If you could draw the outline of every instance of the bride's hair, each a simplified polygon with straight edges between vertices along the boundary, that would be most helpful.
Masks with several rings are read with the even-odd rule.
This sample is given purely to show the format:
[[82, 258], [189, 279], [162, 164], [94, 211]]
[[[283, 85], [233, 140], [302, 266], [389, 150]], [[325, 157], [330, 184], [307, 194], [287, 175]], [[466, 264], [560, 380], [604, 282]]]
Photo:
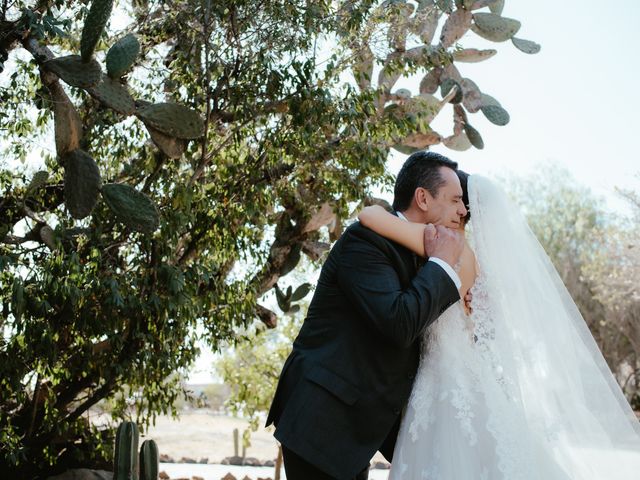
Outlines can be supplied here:
[[455, 171], [457, 170], [457, 163], [442, 155], [434, 152], [422, 151], [414, 153], [406, 160], [397, 176], [394, 191], [393, 209], [397, 211], [405, 211], [410, 207], [413, 196], [417, 188], [424, 188], [434, 197], [436, 197], [440, 189], [445, 183], [440, 172], [440, 167], [448, 167]]
[[468, 179], [469, 174], [462, 170], [458, 169], [456, 172], [460, 181], [461, 186], [463, 191], [463, 202], [467, 211], [467, 215], [461, 221], [466, 225], [470, 219], [471, 213], [469, 207]]

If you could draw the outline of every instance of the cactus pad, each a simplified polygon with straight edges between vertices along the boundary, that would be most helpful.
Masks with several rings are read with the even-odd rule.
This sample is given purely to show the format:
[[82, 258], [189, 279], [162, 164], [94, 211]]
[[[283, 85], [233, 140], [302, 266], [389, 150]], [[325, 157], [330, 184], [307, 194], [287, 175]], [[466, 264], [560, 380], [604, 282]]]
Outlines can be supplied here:
[[120, 221], [130, 228], [143, 233], [151, 233], [157, 229], [159, 224], [159, 216], [158, 211], [155, 205], [147, 196], [128, 185], [124, 184], [112, 184], [104, 184], [101, 191], [105, 201], [116, 217]]
[[65, 82], [70, 85], [80, 88], [87, 88], [95, 86], [100, 82], [102, 74], [100, 66], [93, 58], [87, 62], [83, 62], [80, 56], [74, 55], [50, 59], [44, 63], [44, 67], [57, 75]]
[[474, 23], [471, 27], [473, 31], [483, 38], [496, 42], [501, 42], [511, 39], [521, 27], [521, 23], [517, 20], [504, 17], [493, 13], [485, 12], [481, 12], [473, 14]]
[[85, 152], [79, 149], [70, 152], [63, 157], [63, 161], [65, 170], [64, 181], [64, 192], [65, 204], [74, 219], [82, 219], [91, 213], [97, 201], [101, 183], [101, 176], [97, 165], [93, 158]]
[[132, 34], [127, 34], [113, 45], [109, 50], [106, 56], [107, 75], [113, 79], [117, 79], [123, 76], [132, 66], [140, 52], [140, 44], [136, 37]]
[[520, 50], [528, 54], [535, 54], [539, 52], [542, 46], [532, 41], [513, 37], [511, 39], [513, 44]]
[[166, 155], [170, 158], [176, 159], [181, 157], [187, 148], [187, 141], [185, 140], [169, 136], [147, 125], [145, 125], [155, 145]]
[[473, 16], [471, 12], [459, 7], [457, 10], [450, 15], [443, 26], [440, 42], [443, 47], [447, 48], [451, 46], [456, 42], [468, 31], [471, 26]]
[[74, 106], [62, 87], [59, 82], [54, 82], [48, 85], [49, 92], [52, 103], [52, 107], [54, 114], [54, 128], [56, 151], [59, 157], [62, 157], [69, 152], [79, 148], [80, 142], [82, 135], [82, 122]]
[[97, 45], [111, 14], [114, 0], [93, 0], [83, 27], [80, 46], [82, 61], [89, 62]]
[[125, 86], [118, 81], [103, 74], [102, 80], [97, 86], [86, 89], [92, 96], [108, 107], [124, 115], [132, 115], [135, 111], [135, 104], [134, 100], [129, 94]]
[[167, 135], [178, 138], [187, 139], [196, 139], [203, 135], [204, 127], [204, 123], [196, 111], [182, 105], [171, 103], [159, 103], [143, 107], [137, 110], [137, 115], [146, 125], [156, 129]]
[[453, 57], [454, 61], [466, 63], [475, 63], [483, 61], [492, 57], [497, 53], [497, 50], [491, 49], [482, 50], [470, 48], [456, 51], [453, 52]]
[[467, 122], [464, 126], [464, 131], [471, 144], [476, 148], [480, 150], [484, 148], [484, 143], [482, 138], [479, 132], [473, 127], [469, 124]]
[[482, 105], [481, 109], [486, 118], [491, 122], [499, 126], [503, 126], [509, 123], [510, 117], [507, 111], [498, 105]]
[[463, 96], [462, 89], [459, 83], [451, 78], [447, 78], [440, 84], [441, 90], [441, 94], [443, 98], [449, 93], [452, 88], [456, 87], [457, 91], [453, 98], [450, 101], [450, 103], [456, 104], [461, 102], [463, 100]]
[[419, 89], [420, 93], [432, 94], [436, 92], [440, 83], [440, 80], [442, 72], [442, 68], [434, 68], [429, 71], [421, 81]]

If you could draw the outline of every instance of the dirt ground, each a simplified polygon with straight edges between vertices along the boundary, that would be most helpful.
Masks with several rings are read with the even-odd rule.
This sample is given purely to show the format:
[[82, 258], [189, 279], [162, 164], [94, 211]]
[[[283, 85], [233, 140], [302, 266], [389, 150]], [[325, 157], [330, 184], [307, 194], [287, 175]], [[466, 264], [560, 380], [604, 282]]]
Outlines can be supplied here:
[[[168, 416], [157, 416], [155, 426], [151, 426], [140, 442], [147, 438], [151, 438], [156, 441], [160, 454], [167, 455], [178, 462], [184, 457], [199, 461], [204, 458], [208, 458], [208, 463], [220, 463], [225, 457], [234, 456], [234, 448], [233, 431], [236, 427], [241, 435], [248, 425], [247, 421], [202, 409], [201, 410], [183, 411], [178, 420]], [[262, 461], [275, 460], [279, 446], [273, 436], [273, 426], [268, 429], [262, 428], [251, 434], [251, 446], [247, 448], [246, 456], [256, 458]], [[104, 423], [105, 419], [102, 415], [92, 414], [91, 421], [96, 424]], [[373, 461], [385, 461], [381, 454], [376, 453]], [[240, 454], [242, 447], [240, 437]]]

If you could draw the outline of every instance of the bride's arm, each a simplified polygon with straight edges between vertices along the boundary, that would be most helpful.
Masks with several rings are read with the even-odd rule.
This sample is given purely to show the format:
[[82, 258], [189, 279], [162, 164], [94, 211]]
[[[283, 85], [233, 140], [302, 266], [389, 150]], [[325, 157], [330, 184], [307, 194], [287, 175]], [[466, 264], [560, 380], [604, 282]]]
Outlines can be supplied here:
[[388, 212], [382, 207], [378, 205], [373, 205], [364, 208], [359, 214], [358, 218], [361, 224], [369, 228], [382, 236], [398, 243], [411, 250], [421, 256], [425, 257], [424, 242], [425, 225], [406, 221]]

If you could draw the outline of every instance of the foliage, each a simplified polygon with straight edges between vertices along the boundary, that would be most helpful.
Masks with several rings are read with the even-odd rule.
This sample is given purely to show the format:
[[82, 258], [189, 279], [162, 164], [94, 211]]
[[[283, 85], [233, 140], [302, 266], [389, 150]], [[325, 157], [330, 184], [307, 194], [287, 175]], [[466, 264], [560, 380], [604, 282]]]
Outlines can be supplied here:
[[[477, 61], [493, 55], [458, 48], [459, 37], [475, 24], [486, 35], [510, 35], [516, 23], [470, 12], [486, 6], [499, 17], [502, 2], [421, 2], [417, 10], [403, 2], [294, 0], [260, 3], [228, 0], [128, 1], [112, 1], [20, 0], [0, 4], [0, 61], [11, 67], [0, 74], [0, 137], [3, 159], [0, 174], [0, 296], [2, 302], [0, 364], [0, 471], [11, 471], [16, 478], [41, 475], [72, 466], [86, 466], [111, 456], [110, 431], [97, 432], [84, 417], [88, 409], [105, 398], [116, 403], [114, 422], [128, 417], [131, 403], [142, 429], [159, 413], [169, 413], [182, 390], [176, 374], [194, 362], [199, 339], [215, 349], [258, 318], [273, 328], [278, 315], [258, 303], [280, 278], [295, 269], [302, 252], [316, 261], [339, 234], [350, 203], [362, 200], [373, 186], [389, 181], [384, 165], [391, 145], [410, 151], [442, 140], [427, 125], [448, 102], [457, 102], [451, 148], [469, 148], [464, 132], [480, 147], [479, 133], [467, 125], [466, 112], [481, 111], [495, 123], [505, 124], [509, 117], [499, 103], [461, 76], [452, 62]], [[400, 77], [417, 72], [426, 75], [419, 96], [391, 90]], [[439, 18], [443, 24], [441, 45], [431, 45]], [[358, 59], [366, 62], [366, 71], [349, 76]], [[291, 309], [295, 289], [283, 295], [283, 306]], [[26, 161], [38, 163], [39, 174], [21, 167]], [[431, 95], [448, 79], [443, 99]], [[369, 81], [374, 69], [380, 69], [377, 84]]]
[[[231, 394], [225, 403], [231, 413], [242, 416], [248, 420], [250, 429], [256, 431], [261, 424], [273, 398], [282, 367], [292, 348], [293, 341], [297, 335], [304, 315], [299, 312], [288, 315], [278, 330], [269, 330], [261, 328], [248, 333], [239, 339], [233, 348], [228, 351], [215, 365], [216, 370], [226, 384], [231, 386]], [[245, 445], [249, 447], [249, 431], [244, 434]], [[302, 311], [307, 312], [305, 307]]]
[[[636, 279], [640, 273], [639, 223], [620, 218], [606, 210], [602, 200], [587, 188], [580, 186], [569, 172], [560, 168], [547, 165], [536, 174], [527, 178], [511, 178], [507, 180], [510, 192], [525, 211], [530, 226], [554, 264], [591, 331], [609, 366], [616, 376], [628, 399], [636, 408], [640, 407], [640, 330], [638, 326], [640, 303]], [[634, 192], [625, 192], [626, 197], [633, 203], [638, 197]], [[635, 202], [636, 219], [640, 218], [640, 207]]]

